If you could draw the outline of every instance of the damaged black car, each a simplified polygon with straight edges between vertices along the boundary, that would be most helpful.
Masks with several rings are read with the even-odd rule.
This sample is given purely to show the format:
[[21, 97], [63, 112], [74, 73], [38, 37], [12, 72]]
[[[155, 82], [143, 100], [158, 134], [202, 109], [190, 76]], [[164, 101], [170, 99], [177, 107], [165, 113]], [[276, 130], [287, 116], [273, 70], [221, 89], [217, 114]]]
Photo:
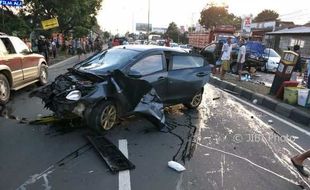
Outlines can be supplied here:
[[165, 120], [163, 111], [163, 107], [182, 103], [190, 109], [197, 108], [201, 103], [204, 87], [210, 76], [210, 68], [204, 58], [199, 55], [189, 54], [178, 49], [156, 46], [139, 46], [130, 45], [126, 46], [119, 46], [100, 52], [77, 64], [66, 73], [57, 77], [54, 82], [31, 93], [31, 96], [36, 96], [41, 98], [45, 104], [45, 107], [53, 111], [57, 117], [61, 118], [66, 117], [77, 116], [83, 119], [89, 127], [99, 130], [107, 130], [113, 127], [119, 117], [124, 117], [138, 113], [159, 124], [164, 124]]

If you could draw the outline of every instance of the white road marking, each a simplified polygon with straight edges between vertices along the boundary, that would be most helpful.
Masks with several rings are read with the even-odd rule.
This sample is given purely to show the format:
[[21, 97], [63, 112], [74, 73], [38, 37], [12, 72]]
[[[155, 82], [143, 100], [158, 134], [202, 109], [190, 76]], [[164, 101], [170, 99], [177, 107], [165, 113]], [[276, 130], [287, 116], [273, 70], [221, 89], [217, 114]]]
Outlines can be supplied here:
[[242, 100], [242, 99], [232, 95], [220, 89], [218, 89], [225, 93], [229, 95], [231, 97], [251, 107], [272, 117], [275, 118], [283, 123], [284, 123], [297, 130], [303, 133], [308, 136], [310, 136], [310, 132], [292, 123], [277, 116], [256, 106], [244, 100]]
[[[199, 146], [219, 152], [238, 158], [245, 161], [254, 166], [263, 170], [280, 178], [286, 181], [296, 185], [299, 185], [299, 183], [291, 179], [285, 177], [275, 172], [264, 167], [257, 164], [246, 158], [230, 152], [227, 152], [223, 150], [208, 146], [203, 144], [197, 143]], [[310, 187], [310, 185], [304, 180], [303, 180], [308, 187]]]
[[[126, 171], [120, 171], [119, 174], [119, 190], [131, 190], [130, 178], [130, 174], [129, 170], [124, 170]], [[119, 140], [119, 148], [122, 153], [128, 158], [128, 154], [127, 141], [126, 139], [123, 139]]]

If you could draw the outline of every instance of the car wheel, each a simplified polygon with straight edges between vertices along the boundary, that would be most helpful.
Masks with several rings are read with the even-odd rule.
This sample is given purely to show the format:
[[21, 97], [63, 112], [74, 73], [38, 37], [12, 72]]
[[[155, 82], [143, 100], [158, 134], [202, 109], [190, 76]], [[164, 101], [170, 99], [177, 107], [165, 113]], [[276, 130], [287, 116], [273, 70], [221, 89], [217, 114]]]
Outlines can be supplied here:
[[45, 65], [41, 65], [40, 69], [39, 80], [39, 85], [43, 85], [42, 86], [48, 83], [48, 74], [47, 67]]
[[0, 75], [0, 104], [2, 105], [6, 104], [9, 100], [10, 96], [10, 86], [8, 81], [5, 75], [1, 74]]
[[117, 110], [115, 104], [111, 101], [105, 101], [101, 103], [100, 103], [96, 106], [94, 108], [90, 117], [90, 121], [91, 126], [90, 127], [95, 129], [96, 130], [100, 131], [104, 130], [108, 130], [112, 128], [115, 124], [117, 120]]
[[190, 109], [194, 109], [198, 107], [200, 104], [202, 100], [203, 94], [203, 90], [195, 94], [191, 101], [188, 103], [184, 103], [185, 106]]

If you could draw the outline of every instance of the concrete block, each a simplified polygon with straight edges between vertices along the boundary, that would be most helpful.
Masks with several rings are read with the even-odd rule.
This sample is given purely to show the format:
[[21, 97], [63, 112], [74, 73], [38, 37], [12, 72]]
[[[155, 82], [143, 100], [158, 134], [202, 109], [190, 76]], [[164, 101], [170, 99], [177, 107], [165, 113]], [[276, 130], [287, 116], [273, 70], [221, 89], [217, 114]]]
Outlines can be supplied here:
[[293, 109], [290, 115], [290, 119], [291, 119], [296, 122], [308, 126], [310, 125], [310, 114], [309, 114], [298, 109]]
[[289, 117], [293, 109], [295, 109], [295, 107], [288, 104], [282, 103], [278, 103], [276, 106], [275, 111], [281, 115], [287, 117]]
[[269, 97], [264, 97], [263, 101], [262, 102], [262, 106], [263, 106], [271, 110], [275, 110], [276, 106], [279, 102], [276, 100]]
[[226, 81], [220, 81], [220, 88], [223, 89], [228, 89], [226, 88], [228, 84]]
[[239, 94], [240, 96], [242, 89], [243, 91], [243, 88], [236, 86], [235, 85], [234, 92], [235, 92]]
[[266, 97], [262, 95], [257, 93], [253, 93], [251, 101], [252, 101], [256, 99], [257, 101], [257, 103], [255, 104], [261, 105], [263, 101], [263, 99]]
[[231, 83], [227, 83], [226, 88], [227, 90], [234, 91], [236, 86], [235, 84]]
[[212, 85], [217, 86], [215, 87], [220, 87], [221, 83], [221, 81], [217, 79], [212, 78], [215, 80], [210, 81]]
[[245, 89], [242, 89], [240, 95], [240, 96], [249, 100], [251, 100], [253, 95], [253, 92], [249, 90]]

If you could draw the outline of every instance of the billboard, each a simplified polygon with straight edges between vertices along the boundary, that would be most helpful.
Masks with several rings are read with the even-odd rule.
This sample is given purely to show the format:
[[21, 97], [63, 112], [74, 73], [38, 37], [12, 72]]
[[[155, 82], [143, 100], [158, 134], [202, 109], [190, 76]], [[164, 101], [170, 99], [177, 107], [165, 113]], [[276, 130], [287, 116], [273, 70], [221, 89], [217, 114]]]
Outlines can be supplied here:
[[[136, 23], [136, 31], [143, 31], [147, 32], [148, 24], [146, 23]], [[152, 24], [149, 24], [149, 32], [153, 31], [152, 30]]]
[[248, 16], [244, 18], [242, 24], [242, 32], [249, 33], [251, 32], [251, 18], [252, 17]]
[[23, 6], [23, 4], [22, 0], [0, 0], [0, 5], [5, 6], [11, 6], [18, 7]]

